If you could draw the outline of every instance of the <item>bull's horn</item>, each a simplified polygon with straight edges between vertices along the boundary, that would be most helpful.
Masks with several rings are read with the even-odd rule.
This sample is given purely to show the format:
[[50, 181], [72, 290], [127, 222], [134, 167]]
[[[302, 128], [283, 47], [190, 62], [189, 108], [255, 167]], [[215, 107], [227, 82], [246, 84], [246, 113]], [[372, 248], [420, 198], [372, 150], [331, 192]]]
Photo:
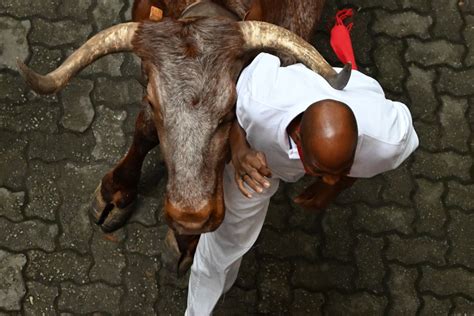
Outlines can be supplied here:
[[239, 22], [240, 29], [243, 35], [245, 43], [244, 49], [249, 50], [262, 50], [271, 48], [283, 53], [293, 56], [317, 73], [324, 77], [333, 88], [341, 90], [347, 85], [351, 74], [351, 64], [346, 64], [341, 72], [337, 73], [319, 53], [314, 47], [298, 36], [284, 28], [266, 22], [254, 21], [246, 21], [244, 22]]
[[23, 62], [17, 60], [18, 65], [24, 78], [33, 90], [41, 94], [46, 94], [53, 93], [58, 91], [67, 84], [71, 77], [97, 59], [107, 54], [125, 51], [133, 51], [132, 39], [139, 23], [131, 22], [113, 26], [100, 32], [91, 38], [65, 60], [61, 66], [55, 70], [44, 76], [37, 73], [28, 68]]

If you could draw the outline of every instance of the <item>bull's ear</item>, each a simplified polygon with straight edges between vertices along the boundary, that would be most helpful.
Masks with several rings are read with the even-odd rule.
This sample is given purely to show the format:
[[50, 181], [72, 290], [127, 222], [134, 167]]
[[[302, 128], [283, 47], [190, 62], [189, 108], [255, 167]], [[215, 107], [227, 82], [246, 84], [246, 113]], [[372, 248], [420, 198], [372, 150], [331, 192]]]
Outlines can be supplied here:
[[261, 2], [261, 0], [252, 0], [249, 9], [245, 15], [244, 20], [248, 21], [249, 20], [263, 21], [263, 12]]

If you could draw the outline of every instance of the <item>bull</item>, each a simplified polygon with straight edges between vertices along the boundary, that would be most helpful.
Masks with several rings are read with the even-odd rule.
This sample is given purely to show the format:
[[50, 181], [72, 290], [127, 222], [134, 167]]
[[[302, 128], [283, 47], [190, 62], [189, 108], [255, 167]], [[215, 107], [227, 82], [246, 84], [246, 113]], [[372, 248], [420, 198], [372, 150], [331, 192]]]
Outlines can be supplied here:
[[[302, 62], [321, 75], [335, 88], [342, 89], [350, 77], [350, 65], [338, 74], [307, 41], [320, 17], [325, 0], [178, 0], [135, 0], [132, 13], [133, 21], [113, 26], [96, 34], [66, 59], [60, 67], [46, 75], [39, 75], [22, 63], [18, 62], [22, 75], [34, 91], [43, 94], [54, 93], [63, 88], [74, 75], [100, 57], [117, 52], [133, 52], [140, 57], [147, 83], [141, 110], [137, 117], [132, 145], [118, 164], [103, 177], [95, 193], [90, 214], [105, 232], [109, 232], [121, 227], [132, 212], [143, 162], [147, 153], [159, 144], [167, 168], [168, 176], [164, 206], [164, 214], [170, 227], [167, 239], [179, 259], [179, 271], [183, 272], [189, 267], [199, 234], [215, 230], [223, 220], [225, 211], [223, 198], [222, 173], [229, 149], [228, 142], [229, 130], [235, 118], [236, 82], [241, 69], [260, 51], [270, 51], [290, 60]], [[152, 4], [163, 9], [165, 18], [159, 22], [147, 20]]]

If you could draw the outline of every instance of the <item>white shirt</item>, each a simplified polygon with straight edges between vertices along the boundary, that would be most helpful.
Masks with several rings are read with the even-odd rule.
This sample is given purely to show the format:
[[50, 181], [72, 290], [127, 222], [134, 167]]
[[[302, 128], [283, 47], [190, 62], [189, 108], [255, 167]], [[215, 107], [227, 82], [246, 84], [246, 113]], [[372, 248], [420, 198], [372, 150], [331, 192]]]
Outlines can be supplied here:
[[368, 178], [397, 167], [417, 148], [419, 141], [412, 124], [412, 119], [408, 108], [402, 103], [386, 99], [383, 90], [377, 81], [353, 69], [348, 85], [341, 91], [333, 89], [322, 77], [301, 64], [297, 64], [286, 67], [280, 67], [280, 60], [275, 56], [262, 52], [243, 71], [237, 83], [237, 91], [238, 95], [236, 112], [238, 121], [247, 134], [247, 140], [254, 149], [264, 152], [273, 175], [287, 182], [294, 182], [304, 175], [304, 169], [300, 160], [289, 159], [290, 144], [286, 129], [291, 121], [313, 103], [325, 99], [333, 99], [347, 104], [352, 110], [356, 118], [358, 129], [358, 142], [354, 160], [349, 176], [363, 178]]

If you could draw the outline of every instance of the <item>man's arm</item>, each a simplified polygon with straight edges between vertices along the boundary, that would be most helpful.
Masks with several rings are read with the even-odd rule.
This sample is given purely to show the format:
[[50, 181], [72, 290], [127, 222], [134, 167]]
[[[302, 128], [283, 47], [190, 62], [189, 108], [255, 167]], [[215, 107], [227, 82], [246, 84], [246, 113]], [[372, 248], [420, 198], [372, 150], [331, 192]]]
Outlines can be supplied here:
[[269, 187], [270, 183], [264, 177], [271, 177], [271, 171], [268, 167], [264, 153], [252, 149], [246, 139], [246, 133], [239, 124], [237, 120], [235, 120], [230, 132], [230, 144], [232, 160], [235, 171], [235, 180], [240, 190], [246, 197], [251, 198], [252, 196], [248, 189], [245, 187], [244, 182], [256, 192], [262, 192], [262, 187]]

